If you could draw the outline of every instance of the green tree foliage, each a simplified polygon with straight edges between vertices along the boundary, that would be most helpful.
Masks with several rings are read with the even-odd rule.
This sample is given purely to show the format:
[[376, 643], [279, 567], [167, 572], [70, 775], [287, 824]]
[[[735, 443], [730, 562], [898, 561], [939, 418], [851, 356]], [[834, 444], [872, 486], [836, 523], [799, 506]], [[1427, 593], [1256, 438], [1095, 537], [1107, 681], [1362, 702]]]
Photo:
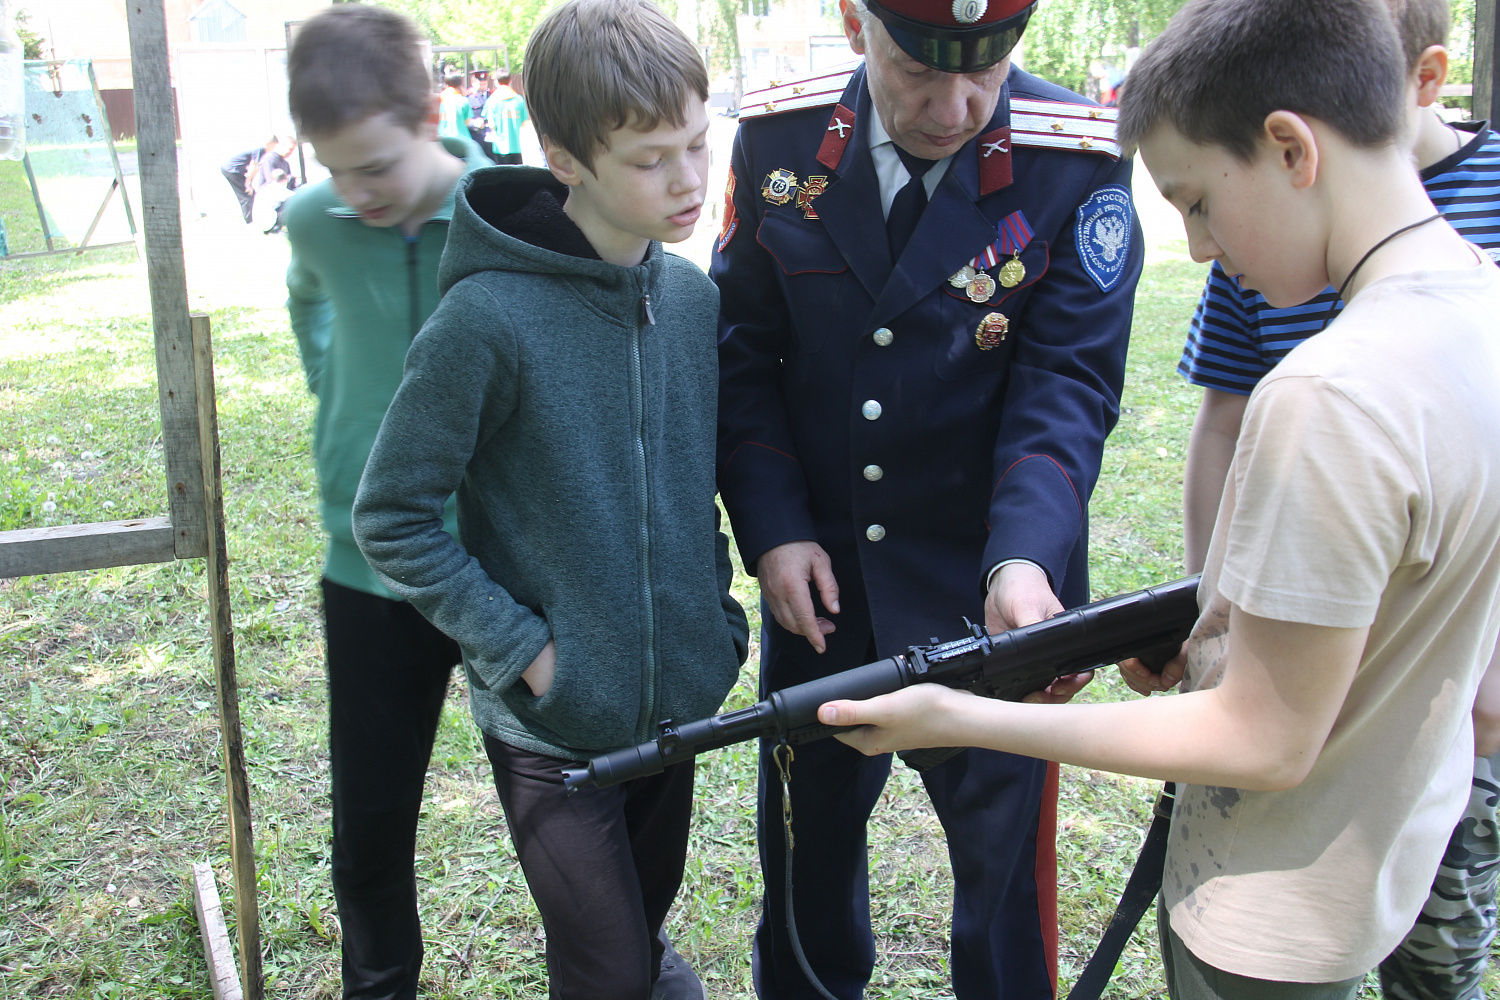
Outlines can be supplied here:
[[1143, 45], [1160, 32], [1186, 0], [1042, 0], [1032, 17], [1024, 38], [1024, 64], [1027, 70], [1043, 78], [1084, 94], [1088, 89], [1091, 65], [1098, 61], [1109, 62], [1124, 70], [1123, 52], [1126, 47]]
[[44, 39], [29, 28], [29, 12], [22, 9], [17, 11], [14, 17], [14, 27], [23, 45], [23, 59], [30, 60], [44, 59]]
[[[1452, 84], [1471, 83], [1475, 20], [1475, 0], [1450, 0], [1452, 19], [1448, 48], [1450, 56], [1448, 82]], [[1449, 100], [1444, 103], [1461, 103], [1468, 108], [1467, 98]]]
[[512, 73], [523, 67], [525, 45], [534, 27], [557, 0], [373, 0], [379, 4], [401, 11], [417, 22], [436, 45], [479, 45], [503, 41], [508, 52]]

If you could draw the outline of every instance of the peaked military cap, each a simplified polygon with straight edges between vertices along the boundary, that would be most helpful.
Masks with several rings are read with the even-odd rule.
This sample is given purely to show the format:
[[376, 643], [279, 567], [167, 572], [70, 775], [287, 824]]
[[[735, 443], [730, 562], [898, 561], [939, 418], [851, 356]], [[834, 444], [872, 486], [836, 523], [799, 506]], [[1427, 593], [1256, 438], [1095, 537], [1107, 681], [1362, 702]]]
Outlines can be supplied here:
[[1036, 0], [865, 0], [867, 8], [882, 22], [894, 41], [912, 58], [934, 69], [952, 73], [969, 73], [989, 68], [1005, 58], [1018, 42], [1035, 7]]

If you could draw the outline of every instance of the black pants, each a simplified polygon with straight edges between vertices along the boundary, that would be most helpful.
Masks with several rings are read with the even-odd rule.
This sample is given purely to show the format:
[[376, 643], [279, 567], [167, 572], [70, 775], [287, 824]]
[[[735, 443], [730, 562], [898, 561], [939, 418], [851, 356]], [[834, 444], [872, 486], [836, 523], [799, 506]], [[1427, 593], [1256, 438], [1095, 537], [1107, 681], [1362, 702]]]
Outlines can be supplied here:
[[222, 167], [221, 172], [233, 191], [241, 209], [245, 223], [251, 223], [254, 197], [252, 193], [246, 192], [245, 187], [247, 176], [247, 171], [233, 171]]
[[568, 795], [562, 783], [561, 770], [577, 762], [527, 752], [486, 735], [485, 747], [493, 767], [496, 787], [527, 883], [543, 920], [551, 1000], [647, 1000], [658, 973], [663, 947], [656, 937], [682, 881], [691, 815], [694, 769], [691, 761], [667, 768], [662, 773], [605, 789], [589, 787]]
[[325, 579], [323, 583], [329, 693], [333, 826], [332, 878], [342, 931], [343, 983], [345, 1000], [410, 1000], [415, 997], [423, 954], [414, 870], [415, 839], [424, 779], [452, 667], [460, 658], [458, 646], [408, 604], [357, 591]]

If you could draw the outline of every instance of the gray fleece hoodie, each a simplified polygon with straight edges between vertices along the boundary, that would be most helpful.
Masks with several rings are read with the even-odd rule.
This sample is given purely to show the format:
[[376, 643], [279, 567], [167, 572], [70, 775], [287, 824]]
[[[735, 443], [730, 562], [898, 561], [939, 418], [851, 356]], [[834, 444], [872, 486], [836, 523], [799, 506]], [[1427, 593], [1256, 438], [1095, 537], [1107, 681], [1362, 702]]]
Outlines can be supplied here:
[[[746, 615], [728, 592], [732, 570], [714, 502], [717, 289], [697, 267], [652, 243], [643, 264], [629, 268], [536, 247], [498, 229], [553, 179], [545, 170], [500, 166], [474, 172], [462, 180], [438, 277], [442, 300], [411, 346], [400, 385], [375, 442], [354, 505], [353, 526], [360, 549], [386, 584], [460, 644], [470, 682], [472, 711], [483, 732], [531, 752], [576, 759], [650, 739], [661, 719], [691, 720], [714, 713], [733, 684], [748, 647]], [[556, 676], [549, 693], [535, 698], [520, 676], [551, 638], [556, 642]], [[457, 493], [459, 539], [442, 531], [443, 503]]]

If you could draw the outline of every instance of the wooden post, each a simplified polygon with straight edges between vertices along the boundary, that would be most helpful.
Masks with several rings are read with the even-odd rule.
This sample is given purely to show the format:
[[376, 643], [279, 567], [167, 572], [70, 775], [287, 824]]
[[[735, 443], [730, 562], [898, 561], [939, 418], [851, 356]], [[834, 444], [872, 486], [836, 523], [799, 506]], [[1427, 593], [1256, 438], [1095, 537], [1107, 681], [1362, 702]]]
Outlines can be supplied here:
[[261, 1000], [263, 992], [255, 865], [250, 797], [237, 692], [237, 685], [215, 396], [210, 324], [208, 316], [194, 313], [191, 317], [192, 366], [194, 370], [203, 479], [204, 521], [208, 528], [207, 571], [208, 601], [230, 828], [230, 847], [235, 889], [236, 927], [247, 1000]]
[[1496, 73], [1497, 56], [1500, 52], [1500, 33], [1497, 29], [1497, 0], [1476, 0], [1475, 7], [1473, 73], [1472, 116], [1475, 120], [1492, 120], [1500, 106], [1500, 79]]
[[142, 205], [142, 222], [156, 345], [159, 398], [171, 520], [175, 531], [175, 554], [178, 559], [204, 557], [208, 549], [202, 486], [204, 480], [198, 439], [198, 423], [180, 212], [173, 104], [163, 0], [130, 0], [125, 4], [130, 39]]

